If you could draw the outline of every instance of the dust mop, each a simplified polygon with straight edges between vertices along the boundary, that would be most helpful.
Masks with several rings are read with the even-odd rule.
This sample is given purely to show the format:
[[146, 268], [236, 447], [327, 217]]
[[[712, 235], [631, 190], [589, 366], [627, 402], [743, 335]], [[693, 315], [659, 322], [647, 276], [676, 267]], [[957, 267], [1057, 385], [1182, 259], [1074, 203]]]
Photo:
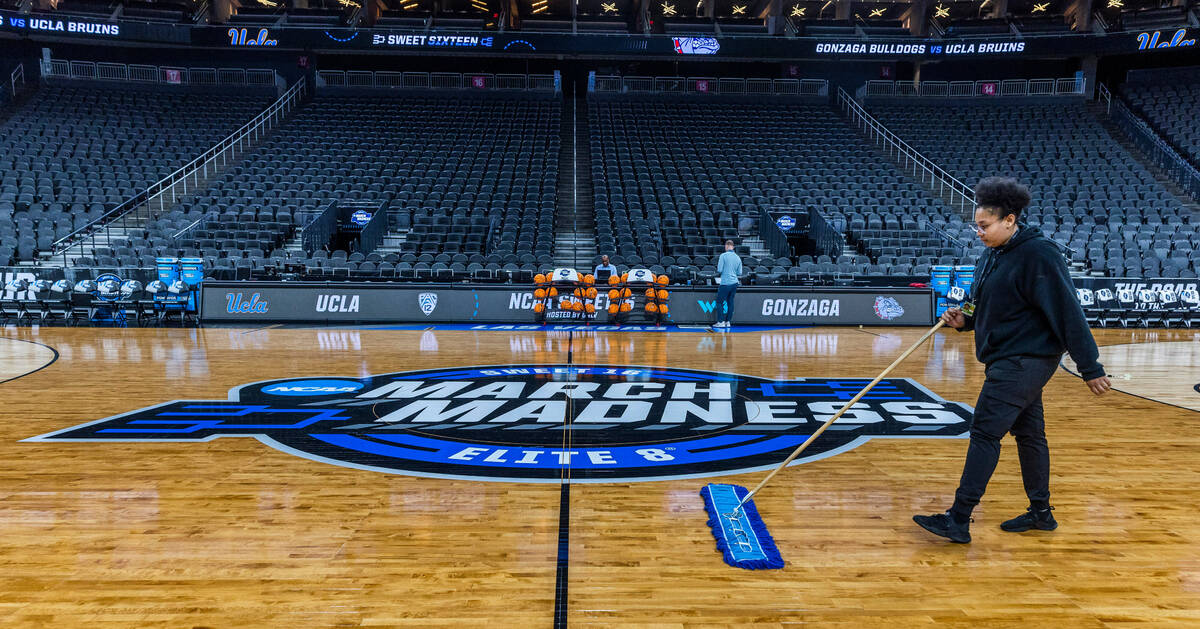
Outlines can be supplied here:
[[[784, 561], [759, 514], [752, 499], [771, 479], [794, 460], [830, 426], [914, 351], [942, 327], [945, 323], [940, 321], [825, 422], [752, 490], [736, 485], [724, 484], [708, 484], [700, 492], [709, 516], [708, 523], [716, 540], [717, 549], [723, 553], [725, 562], [732, 566], [748, 569], [776, 569], [784, 567]], [[957, 295], [950, 295], [961, 299], [966, 295], [956, 286]], [[963, 311], [970, 315], [970, 304], [964, 304]]]

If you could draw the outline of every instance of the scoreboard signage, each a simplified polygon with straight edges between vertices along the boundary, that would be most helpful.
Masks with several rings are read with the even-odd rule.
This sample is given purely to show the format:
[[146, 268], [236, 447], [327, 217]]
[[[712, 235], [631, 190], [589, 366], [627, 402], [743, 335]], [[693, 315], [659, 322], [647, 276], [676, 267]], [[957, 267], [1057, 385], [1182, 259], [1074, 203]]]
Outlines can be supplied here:
[[103, 22], [70, 16], [56, 17], [58, 16], [32, 15], [4, 12], [3, 17], [3, 30], [52, 35], [82, 36], [100, 38], [120, 38], [122, 29], [120, 22]]
[[1186, 28], [1107, 34], [1078, 33], [1050, 35], [961, 38], [954, 40], [907, 38], [855, 39], [801, 37], [791, 38], [742, 36], [736, 37], [683, 37], [599, 33], [491, 32], [436, 34], [387, 29], [311, 28], [297, 27], [241, 28], [156, 24], [132, 21], [103, 21], [0, 11], [0, 36], [41, 40], [62, 37], [179, 44], [210, 48], [236, 48], [250, 54], [281, 49], [327, 51], [358, 50], [390, 51], [399, 54], [438, 54], [502, 56], [562, 56], [579, 58], [632, 56], [670, 58], [716, 58], [734, 60], [853, 59], [880, 60], [963, 58], [1034, 58], [1145, 53], [1162, 54], [1196, 54], [1200, 28]]

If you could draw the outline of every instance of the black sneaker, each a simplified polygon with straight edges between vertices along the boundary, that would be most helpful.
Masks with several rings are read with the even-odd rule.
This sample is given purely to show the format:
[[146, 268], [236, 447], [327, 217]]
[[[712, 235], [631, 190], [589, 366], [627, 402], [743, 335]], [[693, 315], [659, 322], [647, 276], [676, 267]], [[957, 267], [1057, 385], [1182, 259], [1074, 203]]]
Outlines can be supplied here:
[[1033, 507], [1029, 507], [1026, 513], [1004, 522], [1000, 525], [1003, 530], [1009, 532], [1024, 532], [1035, 528], [1039, 530], [1049, 531], [1057, 529], [1058, 524], [1052, 514], [1054, 507], [1036, 511]]
[[926, 530], [936, 535], [944, 537], [955, 543], [969, 543], [971, 539], [969, 531], [969, 522], [957, 523], [948, 512], [934, 515], [913, 515], [913, 521]]

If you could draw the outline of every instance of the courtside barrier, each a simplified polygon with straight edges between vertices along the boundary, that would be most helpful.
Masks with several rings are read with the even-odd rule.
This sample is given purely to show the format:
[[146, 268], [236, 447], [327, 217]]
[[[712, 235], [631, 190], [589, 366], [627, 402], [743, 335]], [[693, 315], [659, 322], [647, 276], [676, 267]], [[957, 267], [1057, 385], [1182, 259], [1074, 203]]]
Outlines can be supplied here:
[[[532, 286], [380, 284], [376, 283], [217, 282], [209, 280], [203, 283], [201, 321], [226, 323], [329, 322], [413, 323], [417, 322], [534, 324], [534, 290]], [[900, 325], [927, 326], [933, 322], [933, 292], [924, 288], [787, 287], [740, 287], [735, 298], [734, 324], [768, 325]], [[709, 324], [715, 321], [716, 287], [672, 287], [670, 323], [681, 325]], [[607, 293], [601, 291], [597, 312], [607, 312]], [[608, 323], [606, 314], [597, 318], [597, 325]]]

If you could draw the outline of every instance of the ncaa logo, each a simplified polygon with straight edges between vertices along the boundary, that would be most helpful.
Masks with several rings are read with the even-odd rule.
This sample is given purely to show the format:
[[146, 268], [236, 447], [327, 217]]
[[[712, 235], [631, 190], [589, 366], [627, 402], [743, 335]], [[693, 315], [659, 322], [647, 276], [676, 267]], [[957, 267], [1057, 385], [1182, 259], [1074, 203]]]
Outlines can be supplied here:
[[424, 315], [429, 316], [436, 308], [438, 301], [438, 294], [426, 292], [418, 294], [418, 300], [419, 306]]
[[[365, 470], [416, 476], [493, 481], [559, 483], [568, 468], [572, 482], [627, 482], [716, 476], [773, 468], [869, 382], [863, 378], [811, 378], [783, 381], [734, 374], [664, 367], [541, 364], [471, 367], [392, 373], [361, 378], [276, 380], [243, 385], [230, 391], [227, 400], [177, 400], [28, 439], [35, 442], [67, 441], [206, 442], [226, 437], [250, 436], [273, 448], [314, 461]], [[835, 455], [877, 438], [955, 438], [967, 435], [972, 408], [961, 403], [945, 401], [910, 379], [885, 379], [811, 444], [798, 463]]]
[[343, 393], [351, 393], [362, 389], [364, 385], [360, 381], [348, 380], [318, 379], [314, 380], [302, 380], [277, 383], [262, 388], [262, 392], [271, 395], [281, 396], [310, 397]]
[[874, 313], [881, 319], [889, 321], [903, 316], [905, 311], [896, 299], [892, 297], [878, 296], [874, 303]]

